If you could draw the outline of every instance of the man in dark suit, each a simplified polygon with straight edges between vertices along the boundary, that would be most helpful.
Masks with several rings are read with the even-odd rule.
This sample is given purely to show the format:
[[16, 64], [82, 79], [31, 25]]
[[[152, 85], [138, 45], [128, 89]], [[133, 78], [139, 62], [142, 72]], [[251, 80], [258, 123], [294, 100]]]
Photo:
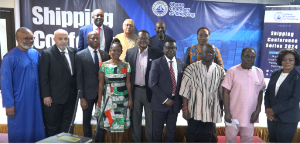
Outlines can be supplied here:
[[78, 51], [80, 51], [88, 47], [88, 44], [86, 40], [89, 32], [94, 31], [98, 32], [98, 33], [100, 37], [100, 44], [98, 47], [99, 49], [104, 51], [108, 53], [109, 52], [110, 44], [112, 40], [113, 36], [113, 30], [107, 26], [103, 25], [104, 18], [104, 14], [102, 10], [101, 9], [97, 9], [93, 11], [92, 17], [94, 21], [94, 23], [80, 28], [79, 33]]
[[152, 94], [152, 92], [148, 85], [149, 72], [151, 68], [152, 61], [164, 55], [163, 53], [149, 46], [149, 35], [148, 31], [144, 30], [140, 30], [138, 33], [137, 40], [138, 46], [127, 50], [125, 60], [127, 63], [128, 61], [130, 65], [132, 70], [131, 77], [131, 82], [133, 94], [134, 108], [132, 112], [132, 121], [131, 126], [132, 137], [134, 142], [141, 142], [142, 126], [141, 127], [142, 121], [142, 117], [143, 105], [145, 112], [145, 136], [147, 142], [152, 142], [152, 110], [150, 109], [150, 105]]
[[165, 142], [175, 142], [175, 133], [177, 117], [179, 112], [182, 107], [182, 99], [179, 93], [180, 86], [183, 73], [185, 67], [185, 63], [179, 59], [175, 57], [177, 48], [175, 40], [170, 39], [166, 41], [163, 50], [165, 55], [160, 58], [153, 61], [149, 77], [149, 86], [153, 93], [152, 95], [151, 108], [153, 111], [153, 121], [155, 121], [153, 124], [153, 142], [162, 142], [162, 137], [164, 125], [165, 121], [167, 130], [166, 131]]
[[[83, 93], [80, 97], [80, 102], [83, 112], [83, 126], [84, 136], [87, 137], [92, 137], [91, 128], [91, 117], [94, 105], [95, 104], [97, 103], [98, 97], [98, 90], [99, 82], [98, 78], [99, 68], [99, 62], [103, 62], [109, 60], [109, 54], [97, 48], [100, 44], [100, 39], [98, 33], [94, 31], [93, 31], [89, 33], [88, 32], [87, 41], [89, 44], [88, 48], [85, 49], [81, 51], [76, 54], [76, 71], [77, 89], [83, 91]], [[99, 129], [97, 137], [97, 142], [102, 142], [103, 140], [103, 129]]]
[[44, 104], [43, 106], [44, 118], [44, 122], [46, 130], [46, 137], [52, 136], [61, 132], [68, 132], [69, 126], [70, 126], [76, 101], [76, 90], [75, 65], [75, 55], [77, 50], [68, 46], [68, 32], [62, 29], [55, 30], [53, 41], [54, 40], [56, 44], [42, 51], [41, 56], [39, 63], [39, 72], [40, 84], [41, 96], [43, 99]]

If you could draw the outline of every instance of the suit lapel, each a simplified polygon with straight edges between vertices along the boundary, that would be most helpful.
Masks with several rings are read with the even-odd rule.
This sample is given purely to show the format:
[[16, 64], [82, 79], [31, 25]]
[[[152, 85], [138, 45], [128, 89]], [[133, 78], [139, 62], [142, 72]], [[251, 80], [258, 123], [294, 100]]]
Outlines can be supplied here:
[[65, 67], [67, 71], [69, 71], [70, 73], [70, 71], [65, 61], [58, 48], [55, 44], [52, 48], [52, 51], [55, 56], [58, 60], [58, 62], [59, 60], [61, 64], [62, 62], [63, 67]]
[[167, 60], [165, 56], [163, 56], [162, 59], [161, 63], [162, 61], [162, 66], [163, 66], [166, 72], [165, 73], [169, 80], [170, 80], [170, 81], [172, 85], [172, 80], [170, 72], [170, 68], [169, 68]]
[[136, 69], [136, 64], [137, 54], [139, 49], [140, 48], [136, 47], [133, 54], [133, 65], [135, 71]]
[[68, 52], [70, 59], [72, 70], [72, 71], [74, 75], [75, 67], [74, 62], [75, 64], [74, 59], [75, 61], [74, 55], [74, 51], [69, 48], [71, 47], [67, 47]]
[[90, 52], [88, 48], [87, 48], [85, 49], [84, 50], [85, 55], [87, 62], [87, 63], [92, 70], [93, 71], [97, 74], [93, 59]]
[[[285, 87], [287, 84], [293, 77], [297, 71], [295, 68], [288, 74], [288, 75], [282, 83], [279, 88], [277, 94], [278, 95], [282, 92], [284, 92]], [[278, 77], [275, 83], [275, 85], [277, 84], [276, 83], [280, 76], [282, 71], [278, 74]], [[276, 88], [276, 86], [274, 87]]]

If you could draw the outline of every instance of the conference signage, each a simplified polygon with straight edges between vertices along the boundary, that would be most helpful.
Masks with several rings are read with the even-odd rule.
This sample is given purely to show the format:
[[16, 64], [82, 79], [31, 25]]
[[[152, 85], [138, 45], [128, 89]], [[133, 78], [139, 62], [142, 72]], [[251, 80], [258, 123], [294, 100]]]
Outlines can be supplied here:
[[260, 54], [262, 42], [263, 20], [265, 5], [257, 4], [250, 4], [228, 3], [200, 1], [172, 0], [161, 0], [157, 1], [153, 0], [62, 0], [20, 0], [21, 12], [21, 26], [27, 27], [33, 31], [35, 39], [34, 45], [37, 50], [40, 51], [54, 44], [54, 41], [52, 40], [54, 31], [60, 28], [67, 30], [69, 35], [69, 46], [77, 49], [79, 28], [83, 26], [93, 23], [92, 16], [92, 11], [99, 8], [104, 11], [104, 24], [112, 28], [114, 32], [114, 36], [119, 33], [123, 32], [122, 26], [124, 19], [133, 19], [136, 27], [133, 33], [137, 33], [140, 30], [144, 29], [150, 32], [150, 37], [156, 34], [154, 30], [156, 22], [160, 20], [165, 21], [167, 29], [166, 34], [177, 40], [177, 57], [182, 59], [187, 48], [198, 43], [196, 33], [199, 27], [205, 26], [209, 28], [211, 32], [208, 42], [213, 44], [220, 49], [220, 50], [226, 70], [235, 65], [241, 63], [240, 53], [244, 47], [252, 47], [257, 50], [258, 54], [255, 65], [259, 67], [260, 61]]
[[289, 49], [294, 49], [300, 52], [299, 46], [300, 34], [299, 36], [300, 22], [300, 6], [267, 6], [265, 11], [264, 26], [263, 43], [262, 48], [263, 46], [262, 55], [263, 55], [261, 63], [261, 67], [265, 75], [265, 78], [269, 78], [274, 70], [278, 69], [283, 67], [277, 65], [276, 59], [278, 54], [280, 50], [288, 48]]

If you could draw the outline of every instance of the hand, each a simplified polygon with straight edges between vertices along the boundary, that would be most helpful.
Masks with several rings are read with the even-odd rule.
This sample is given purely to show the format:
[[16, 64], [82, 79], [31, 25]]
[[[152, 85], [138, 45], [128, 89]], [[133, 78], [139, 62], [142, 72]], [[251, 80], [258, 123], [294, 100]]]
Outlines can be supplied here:
[[168, 98], [168, 100], [164, 103], [168, 106], [172, 106], [174, 103], [174, 101]]
[[256, 111], [254, 111], [251, 116], [250, 123], [255, 123], [257, 120], [260, 112]]
[[225, 121], [229, 123], [231, 123], [231, 121], [232, 117], [230, 113], [226, 113], [225, 111]]
[[184, 119], [188, 121], [190, 118], [189, 111], [186, 109], [182, 111], [184, 113], [182, 114]]
[[276, 121], [275, 117], [273, 116], [275, 115], [267, 115], [268, 120], [271, 121]]
[[273, 116], [274, 114], [273, 110], [271, 109], [273, 108], [267, 108], [265, 111], [266, 114], [269, 115]]
[[13, 117], [15, 116], [15, 112], [14, 107], [13, 105], [12, 107], [6, 108], [6, 116]]
[[133, 103], [134, 102], [130, 101], [129, 100], [127, 108], [128, 107], [131, 111], [133, 108]]
[[50, 105], [51, 107], [52, 99], [49, 95], [49, 97], [45, 97], [44, 100], [44, 104], [49, 107]]
[[81, 98], [80, 101], [81, 106], [83, 110], [86, 110], [88, 108], [88, 104], [85, 98]]

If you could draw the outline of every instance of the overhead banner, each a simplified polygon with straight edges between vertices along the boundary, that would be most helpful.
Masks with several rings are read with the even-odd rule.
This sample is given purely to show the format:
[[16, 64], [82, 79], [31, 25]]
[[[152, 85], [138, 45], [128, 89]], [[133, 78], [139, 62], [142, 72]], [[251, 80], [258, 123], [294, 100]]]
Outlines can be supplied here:
[[130, 18], [134, 20], [136, 28], [134, 32], [144, 29], [150, 32], [150, 37], [156, 34], [154, 30], [156, 22], [160, 20], [165, 21], [167, 29], [166, 34], [177, 40], [177, 57], [182, 59], [187, 48], [198, 43], [196, 33], [199, 28], [205, 26], [209, 28], [211, 32], [208, 42], [213, 44], [220, 49], [224, 65], [226, 69], [241, 63], [241, 50], [246, 47], [251, 47], [257, 50], [258, 54], [255, 65], [259, 67], [260, 61], [260, 54], [262, 41], [263, 20], [265, 5], [257, 4], [248, 4], [230, 3], [178, 0], [161, 0], [157, 1], [151, 0], [20, 0], [21, 12], [21, 26], [27, 27], [33, 31], [35, 39], [34, 46], [40, 51], [54, 44], [53, 37], [53, 32], [57, 29], [62, 28], [68, 31], [69, 35], [69, 46], [77, 48], [79, 28], [85, 25], [93, 23], [91, 16], [94, 9], [102, 9], [104, 12], [104, 24], [112, 28], [115, 35], [123, 32], [122, 27], [123, 21]]
[[300, 52], [299, 46], [300, 34], [299, 29], [300, 31], [300, 6], [267, 6], [265, 11], [264, 26], [263, 43], [261, 67], [265, 74], [265, 78], [269, 78], [274, 70], [278, 69], [283, 67], [277, 65], [276, 59], [279, 51], [286, 48], [290, 49], [294, 49]]

